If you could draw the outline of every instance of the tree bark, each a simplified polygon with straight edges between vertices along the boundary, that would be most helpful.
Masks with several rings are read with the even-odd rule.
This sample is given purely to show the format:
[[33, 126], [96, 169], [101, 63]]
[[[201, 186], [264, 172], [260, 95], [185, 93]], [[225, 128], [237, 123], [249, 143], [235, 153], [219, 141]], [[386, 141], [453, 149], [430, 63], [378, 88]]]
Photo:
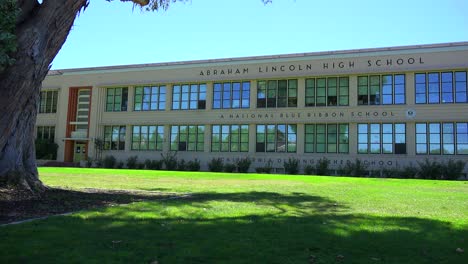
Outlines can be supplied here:
[[81, 9], [87, 6], [88, 0], [44, 0], [41, 5], [35, 0], [18, 1], [20, 10], [27, 12], [20, 15], [17, 21], [16, 31], [17, 39], [17, 51], [14, 57], [17, 61], [0, 74], [0, 186], [11, 186], [18, 189], [27, 190], [38, 196], [44, 191], [45, 187], [38, 177], [35, 155], [34, 134], [41, 84], [49, 69], [50, 64], [62, 46], [66, 39], [77, 15]]

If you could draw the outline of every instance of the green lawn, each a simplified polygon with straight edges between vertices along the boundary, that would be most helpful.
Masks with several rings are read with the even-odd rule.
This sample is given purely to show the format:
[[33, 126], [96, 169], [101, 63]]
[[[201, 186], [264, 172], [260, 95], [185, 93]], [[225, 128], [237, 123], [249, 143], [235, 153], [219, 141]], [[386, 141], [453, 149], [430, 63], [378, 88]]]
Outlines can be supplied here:
[[[410, 180], [278, 175], [126, 170], [56, 168], [40, 168], [40, 177], [46, 185], [76, 189], [84, 188], [124, 189], [184, 193], [192, 194], [191, 198], [136, 203], [83, 212], [0, 228], [0, 263], [149, 263], [158, 259], [159, 264], [174, 263], [468, 263], [468, 182], [452, 181]], [[465, 249], [463, 253], [456, 252], [457, 248]]]

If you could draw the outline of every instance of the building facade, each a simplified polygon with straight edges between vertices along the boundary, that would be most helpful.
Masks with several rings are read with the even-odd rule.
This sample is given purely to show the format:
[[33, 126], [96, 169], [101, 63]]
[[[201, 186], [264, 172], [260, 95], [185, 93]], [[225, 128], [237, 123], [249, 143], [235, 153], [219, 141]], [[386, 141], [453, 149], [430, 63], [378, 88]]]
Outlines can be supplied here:
[[177, 152], [177, 158], [187, 160], [199, 159], [204, 170], [211, 159], [221, 157], [228, 163], [244, 157], [252, 158], [252, 168], [269, 165], [282, 173], [283, 162], [291, 158], [299, 159], [302, 167], [315, 164], [321, 158], [328, 158], [333, 168], [343, 166], [349, 161], [360, 159], [372, 169], [402, 167], [428, 158], [440, 161], [455, 160], [468, 160], [468, 101], [467, 96], [468, 42], [313, 53], [209, 60], [60, 70], [50, 71], [43, 83], [37, 121], [37, 137], [51, 138], [59, 145], [57, 161], [77, 162], [95, 156], [95, 139], [104, 140], [103, 156], [112, 155], [123, 162], [130, 156], [138, 156], [138, 160], [161, 159], [161, 153]]

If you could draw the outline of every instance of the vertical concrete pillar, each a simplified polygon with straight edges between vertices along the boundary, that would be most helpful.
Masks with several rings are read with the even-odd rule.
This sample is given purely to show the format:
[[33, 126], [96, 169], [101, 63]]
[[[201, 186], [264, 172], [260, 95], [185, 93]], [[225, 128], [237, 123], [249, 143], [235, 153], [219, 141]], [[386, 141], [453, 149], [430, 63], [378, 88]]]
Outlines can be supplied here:
[[297, 103], [297, 107], [300, 108], [305, 107], [305, 78], [298, 78]]
[[350, 75], [352, 76], [349, 76], [349, 106], [357, 106], [358, 96], [358, 76], [354, 75]]
[[212, 109], [213, 95], [213, 82], [207, 82], [206, 85], [206, 111], [208, 111]]

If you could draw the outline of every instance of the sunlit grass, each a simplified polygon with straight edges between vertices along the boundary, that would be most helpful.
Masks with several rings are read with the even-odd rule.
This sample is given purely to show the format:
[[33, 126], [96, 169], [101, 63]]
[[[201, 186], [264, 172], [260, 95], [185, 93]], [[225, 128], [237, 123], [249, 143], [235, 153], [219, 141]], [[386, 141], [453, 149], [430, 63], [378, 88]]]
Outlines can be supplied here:
[[40, 179], [49, 186], [78, 189], [85, 188], [120, 189], [167, 192], [191, 195], [183, 199], [143, 202], [82, 212], [19, 225], [0, 228], [0, 247], [5, 253], [0, 254], [0, 262], [57, 262], [66, 263], [73, 262], [100, 263], [104, 262], [145, 263], [157, 260], [161, 263], [309, 263], [312, 254], [315, 263], [466, 263], [466, 253], [456, 253], [457, 248], [468, 249], [468, 182], [331, 177], [159, 171], [50, 168], [40, 168]]

